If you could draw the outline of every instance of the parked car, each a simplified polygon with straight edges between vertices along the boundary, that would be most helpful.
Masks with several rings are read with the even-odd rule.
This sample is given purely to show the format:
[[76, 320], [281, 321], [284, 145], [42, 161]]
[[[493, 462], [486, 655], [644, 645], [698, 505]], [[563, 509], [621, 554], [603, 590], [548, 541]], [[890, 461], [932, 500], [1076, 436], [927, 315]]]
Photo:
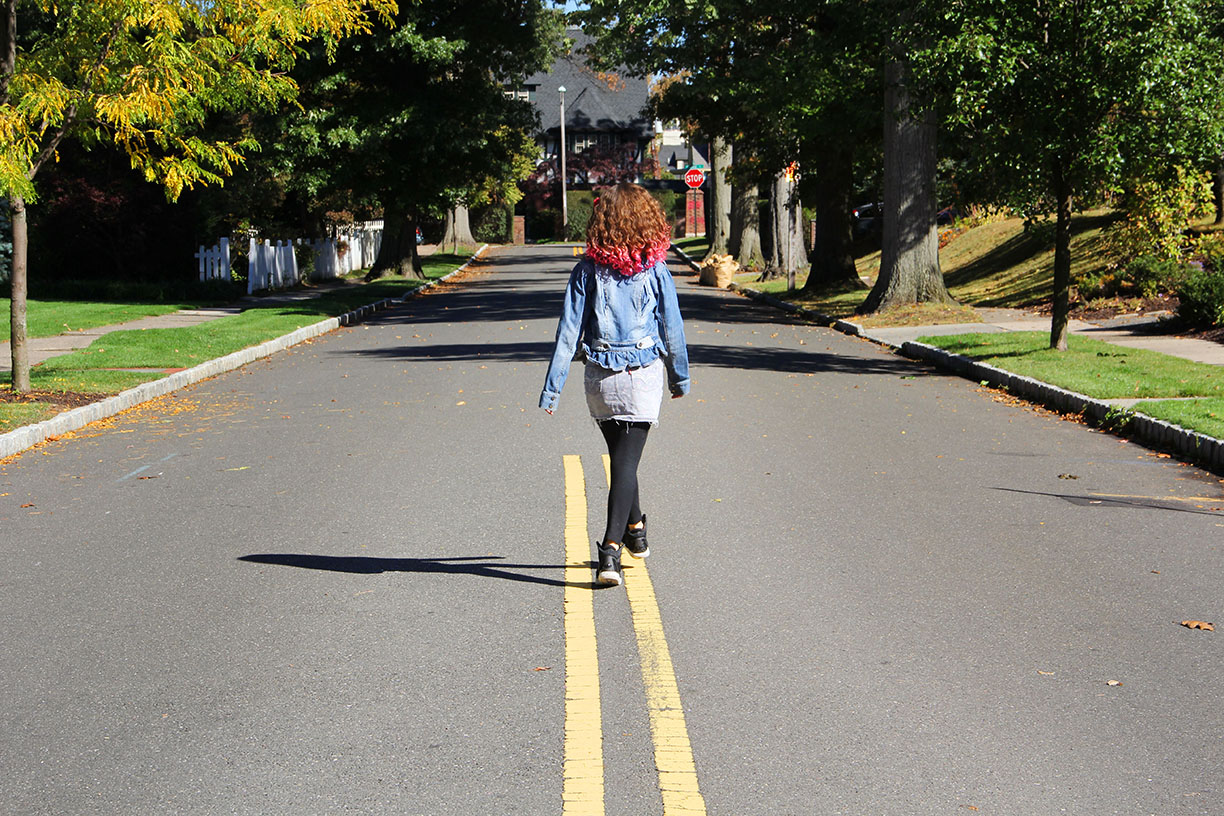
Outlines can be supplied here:
[[854, 235], [862, 235], [882, 229], [883, 202], [872, 202], [857, 206], [852, 211]]

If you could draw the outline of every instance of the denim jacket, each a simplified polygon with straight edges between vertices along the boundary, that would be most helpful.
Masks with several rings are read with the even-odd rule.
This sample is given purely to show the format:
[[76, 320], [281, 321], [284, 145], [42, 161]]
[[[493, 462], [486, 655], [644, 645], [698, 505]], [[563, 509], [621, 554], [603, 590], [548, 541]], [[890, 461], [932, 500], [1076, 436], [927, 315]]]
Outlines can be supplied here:
[[687, 350], [674, 282], [666, 265], [661, 262], [632, 276], [625, 276], [584, 257], [575, 267], [567, 285], [553, 353], [540, 399], [540, 407], [553, 411], [580, 343], [583, 359], [602, 367], [616, 371], [648, 365], [662, 355], [666, 366], [669, 389], [676, 396], [688, 393], [690, 387]]

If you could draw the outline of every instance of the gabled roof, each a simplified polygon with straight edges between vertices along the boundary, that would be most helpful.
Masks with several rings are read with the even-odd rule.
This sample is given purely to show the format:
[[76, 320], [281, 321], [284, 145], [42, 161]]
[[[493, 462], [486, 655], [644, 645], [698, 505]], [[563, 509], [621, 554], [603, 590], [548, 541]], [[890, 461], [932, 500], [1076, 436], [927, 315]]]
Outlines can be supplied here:
[[653, 123], [644, 112], [648, 99], [648, 79], [630, 76], [622, 70], [605, 73], [596, 72], [585, 64], [579, 51], [594, 40], [577, 28], [566, 29], [566, 36], [574, 41], [570, 53], [557, 61], [549, 72], [539, 72], [527, 78], [524, 84], [536, 86], [535, 105], [540, 114], [542, 128], [546, 132], [560, 129], [559, 87], [565, 86], [566, 129], [576, 131], [635, 131], [640, 138], [650, 138], [653, 134]]

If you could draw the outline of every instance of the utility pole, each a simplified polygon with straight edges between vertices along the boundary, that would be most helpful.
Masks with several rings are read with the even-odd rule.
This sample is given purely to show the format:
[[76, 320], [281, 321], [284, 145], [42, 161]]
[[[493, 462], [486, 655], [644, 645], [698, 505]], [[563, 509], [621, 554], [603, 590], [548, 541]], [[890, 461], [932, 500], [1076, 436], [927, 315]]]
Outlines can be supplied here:
[[565, 118], [565, 95], [566, 89], [563, 85], [558, 87], [560, 102], [560, 144], [559, 148], [561, 179], [561, 202], [563, 235], [561, 236], [564, 241], [568, 226], [568, 213], [566, 187], [566, 151]]

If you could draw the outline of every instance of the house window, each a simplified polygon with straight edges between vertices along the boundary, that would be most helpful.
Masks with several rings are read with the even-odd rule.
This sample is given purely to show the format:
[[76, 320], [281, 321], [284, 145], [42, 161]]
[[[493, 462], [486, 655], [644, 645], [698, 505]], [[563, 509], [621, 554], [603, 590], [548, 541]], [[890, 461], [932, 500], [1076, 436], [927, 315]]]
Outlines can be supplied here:
[[506, 95], [510, 98], [534, 103], [536, 94], [537, 85], [525, 85], [515, 89], [506, 89]]

